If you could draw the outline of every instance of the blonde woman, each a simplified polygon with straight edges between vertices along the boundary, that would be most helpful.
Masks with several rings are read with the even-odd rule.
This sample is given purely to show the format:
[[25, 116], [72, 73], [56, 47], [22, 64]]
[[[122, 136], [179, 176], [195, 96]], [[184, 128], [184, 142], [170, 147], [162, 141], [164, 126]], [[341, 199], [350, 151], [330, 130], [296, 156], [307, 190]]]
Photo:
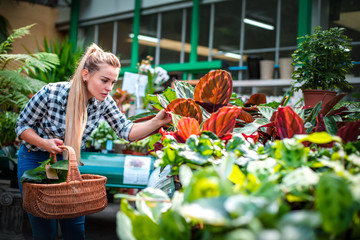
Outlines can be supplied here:
[[[87, 50], [83, 56], [71, 81], [48, 84], [35, 94], [21, 113], [17, 121], [16, 130], [18, 137], [23, 140], [18, 155], [18, 178], [20, 178], [26, 170], [36, 168], [40, 162], [49, 158], [49, 154], [59, 154], [63, 152], [58, 146], [63, 144], [73, 147], [77, 155], [77, 159], [80, 159], [80, 150], [84, 146], [92, 131], [97, 127], [102, 115], [119, 137], [132, 141], [146, 136], [172, 120], [163, 109], [153, 119], [147, 122], [134, 124], [122, 114], [109, 94], [117, 80], [120, 70], [120, 61], [114, 54], [102, 50], [96, 44], [92, 44]], [[36, 217], [28, 213], [34, 239], [56, 239], [56, 220], [48, 220]], [[59, 220], [62, 234], [64, 239], [85, 239], [84, 226], [85, 217]], [[22, 192], [21, 183], [18, 184]]]

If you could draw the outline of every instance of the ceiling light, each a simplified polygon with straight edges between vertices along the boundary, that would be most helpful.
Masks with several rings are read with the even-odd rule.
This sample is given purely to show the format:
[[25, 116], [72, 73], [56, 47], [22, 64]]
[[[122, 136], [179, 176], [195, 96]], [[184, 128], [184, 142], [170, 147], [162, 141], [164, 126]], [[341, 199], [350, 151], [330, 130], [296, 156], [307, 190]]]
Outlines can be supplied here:
[[226, 53], [223, 55], [230, 58], [239, 59], [241, 58], [241, 55], [233, 53]]
[[255, 26], [269, 30], [274, 30], [274, 26], [260, 22], [246, 18], [244, 20], [245, 23]]
[[[159, 42], [159, 39], [157, 38], [147, 36], [143, 35], [138, 35], [138, 39], [141, 40], [150, 42], [157, 43]], [[132, 32], [129, 36], [130, 36], [131, 39], [132, 37], [133, 39], [134, 35]]]

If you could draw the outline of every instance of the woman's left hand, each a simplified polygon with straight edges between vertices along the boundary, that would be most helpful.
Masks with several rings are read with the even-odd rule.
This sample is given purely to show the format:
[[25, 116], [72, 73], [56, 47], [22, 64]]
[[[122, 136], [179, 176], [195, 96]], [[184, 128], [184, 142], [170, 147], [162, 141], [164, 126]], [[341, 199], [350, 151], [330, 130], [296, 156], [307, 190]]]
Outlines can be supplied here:
[[159, 127], [161, 127], [171, 122], [172, 121], [172, 117], [171, 119], [170, 114], [167, 113], [165, 109], [162, 110], [158, 113], [157, 114], [153, 119], [153, 121], [157, 123]]

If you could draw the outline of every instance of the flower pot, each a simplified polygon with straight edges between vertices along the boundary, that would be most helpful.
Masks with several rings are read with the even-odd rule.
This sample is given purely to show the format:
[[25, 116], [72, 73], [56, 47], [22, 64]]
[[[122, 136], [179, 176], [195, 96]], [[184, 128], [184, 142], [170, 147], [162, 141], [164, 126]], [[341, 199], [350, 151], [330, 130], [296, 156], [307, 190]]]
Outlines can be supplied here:
[[274, 61], [272, 60], [261, 60], [260, 63], [260, 79], [266, 80], [267, 79], [273, 79], [274, 69]]
[[336, 91], [322, 90], [303, 90], [303, 91], [305, 106], [310, 107], [312, 108], [316, 106], [316, 104], [320, 101], [322, 101], [321, 107], [324, 107], [328, 101], [335, 97], [337, 93]]
[[291, 79], [291, 76], [293, 72], [294, 68], [292, 65], [291, 65], [293, 61], [292, 58], [280, 58], [279, 61], [279, 67], [280, 75], [280, 79]]

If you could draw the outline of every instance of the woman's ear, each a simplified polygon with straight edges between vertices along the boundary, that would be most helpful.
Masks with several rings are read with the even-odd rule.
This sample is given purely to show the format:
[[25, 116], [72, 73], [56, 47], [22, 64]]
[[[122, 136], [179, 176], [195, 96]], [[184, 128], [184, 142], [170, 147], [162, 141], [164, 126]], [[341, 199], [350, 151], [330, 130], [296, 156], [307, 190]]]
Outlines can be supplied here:
[[88, 78], [89, 73], [87, 69], [83, 69], [81, 72], [81, 74], [83, 82], [85, 82], [89, 79]]

